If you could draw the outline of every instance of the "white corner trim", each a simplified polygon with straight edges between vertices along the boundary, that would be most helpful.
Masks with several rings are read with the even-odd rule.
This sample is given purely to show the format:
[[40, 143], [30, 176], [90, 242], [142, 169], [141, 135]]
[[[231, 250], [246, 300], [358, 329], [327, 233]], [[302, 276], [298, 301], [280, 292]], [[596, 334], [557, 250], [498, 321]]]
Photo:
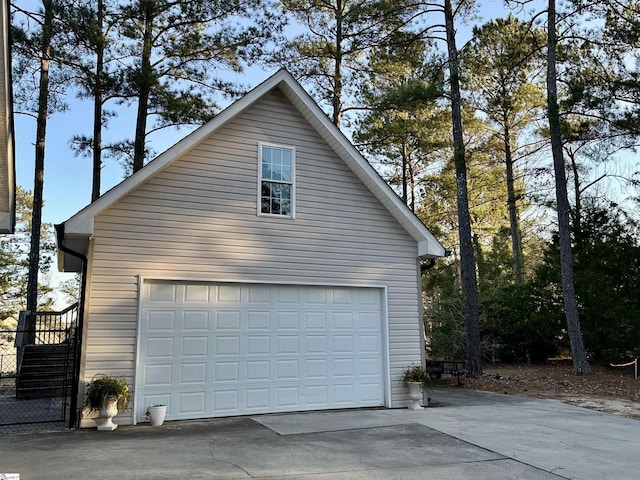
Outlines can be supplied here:
[[390, 331], [389, 320], [388, 297], [388, 286], [383, 286], [382, 291], [383, 296], [382, 299], [381, 312], [383, 317], [382, 322], [383, 359], [384, 389], [384, 400], [386, 408], [392, 408], [391, 381], [390, 350]]
[[138, 291], [137, 298], [138, 306], [137, 311], [136, 334], [136, 351], [134, 365], [134, 392], [132, 408], [132, 423], [135, 427], [137, 423], [137, 407], [139, 400], [138, 388], [139, 382], [138, 376], [140, 371], [139, 365], [141, 337], [141, 327], [140, 329], [142, 310], [142, 289], [144, 285], [145, 278], [141, 275], [138, 275], [137, 289]]

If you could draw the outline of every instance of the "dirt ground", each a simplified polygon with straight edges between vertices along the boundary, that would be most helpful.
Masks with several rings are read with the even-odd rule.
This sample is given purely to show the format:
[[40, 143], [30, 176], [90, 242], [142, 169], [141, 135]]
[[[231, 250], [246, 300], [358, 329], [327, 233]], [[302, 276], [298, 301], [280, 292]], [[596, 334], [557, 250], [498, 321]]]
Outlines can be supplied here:
[[[513, 395], [522, 395], [535, 397], [556, 399], [569, 404], [634, 418], [640, 419], [640, 380], [634, 380], [634, 367], [614, 368], [592, 366], [594, 371], [593, 375], [577, 376], [571, 375], [571, 361], [555, 361], [540, 365], [523, 365], [485, 364], [483, 376], [477, 379], [463, 379], [464, 388], [488, 391]], [[436, 382], [455, 385], [455, 379], [444, 378]]]

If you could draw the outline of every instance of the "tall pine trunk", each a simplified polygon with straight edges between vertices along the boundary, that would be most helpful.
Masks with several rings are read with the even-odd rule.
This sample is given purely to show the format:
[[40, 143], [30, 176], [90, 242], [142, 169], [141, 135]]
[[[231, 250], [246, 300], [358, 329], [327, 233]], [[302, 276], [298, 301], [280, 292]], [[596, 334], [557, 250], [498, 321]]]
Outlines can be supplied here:
[[[33, 313], [37, 311], [38, 303], [38, 280], [40, 257], [40, 239], [42, 220], [45, 150], [49, 92], [49, 69], [51, 58], [51, 43], [53, 32], [53, 0], [43, 0], [43, 18], [41, 43], [40, 48], [40, 70], [35, 150], [35, 166], [32, 215], [29, 262], [26, 305], [27, 311]], [[35, 317], [31, 317], [29, 328], [34, 329]]]
[[464, 301], [464, 310], [467, 336], [466, 355], [467, 371], [470, 376], [476, 377], [482, 374], [479, 321], [479, 306], [475, 259], [473, 246], [468, 198], [467, 176], [462, 121], [458, 53], [456, 45], [454, 20], [451, 0], [444, 0], [444, 7], [445, 23], [449, 63], [454, 150], [454, 159], [456, 175], [457, 206], [459, 229], [460, 257], [460, 263]]
[[504, 142], [507, 191], [507, 199], [512, 247], [513, 265], [513, 272], [515, 283], [520, 284], [524, 283], [523, 259], [521, 238], [517, 206], [516, 201], [512, 151], [511, 148], [511, 136], [508, 124], [505, 119], [504, 128]]
[[548, 115], [554, 167], [557, 206], [561, 270], [564, 304], [573, 361], [573, 375], [591, 374], [591, 369], [583, 341], [577, 306], [575, 290], [570, 225], [570, 208], [568, 199], [565, 168], [560, 127], [560, 117], [557, 97], [556, 62], [557, 43], [556, 30], [556, 10], [555, 0], [549, 0], [548, 7], [547, 86]]
[[151, 63], [151, 57], [153, 34], [153, 26], [155, 6], [155, 0], [140, 0], [141, 10], [144, 20], [143, 47], [141, 58], [141, 65], [138, 89], [138, 105], [134, 143], [133, 173], [139, 170], [144, 166], [146, 135], [146, 127], [148, 112], [150, 95], [153, 84], [153, 73]]
[[332, 122], [340, 129], [342, 118], [342, 91], [343, 87], [342, 70], [342, 48], [343, 8], [342, 0], [337, 0], [336, 5], [336, 39], [335, 50], [336, 48], [333, 80], [334, 86], [332, 96]]
[[94, 92], [94, 114], [93, 137], [93, 152], [92, 191], [91, 202], [95, 201], [100, 196], [101, 184], [102, 152], [102, 125], [103, 103], [103, 80], [104, 58], [104, 44], [103, 23], [104, 9], [103, 0], [98, 0], [97, 5], [97, 28], [99, 36], [96, 45], [96, 62]]

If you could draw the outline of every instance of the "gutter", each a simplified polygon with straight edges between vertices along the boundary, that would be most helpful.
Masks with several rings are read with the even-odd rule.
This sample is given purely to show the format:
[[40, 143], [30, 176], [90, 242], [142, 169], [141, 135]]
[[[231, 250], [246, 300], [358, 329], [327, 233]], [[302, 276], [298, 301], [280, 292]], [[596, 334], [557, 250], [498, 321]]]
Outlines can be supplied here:
[[79, 420], [78, 411], [78, 400], [80, 376], [81, 347], [83, 335], [84, 319], [84, 310], [87, 280], [87, 273], [88, 258], [83, 254], [67, 247], [63, 244], [65, 231], [65, 223], [55, 225], [58, 248], [63, 252], [80, 259], [82, 263], [82, 274], [76, 333], [75, 339], [74, 360], [74, 367], [69, 420], [69, 429], [76, 428]]

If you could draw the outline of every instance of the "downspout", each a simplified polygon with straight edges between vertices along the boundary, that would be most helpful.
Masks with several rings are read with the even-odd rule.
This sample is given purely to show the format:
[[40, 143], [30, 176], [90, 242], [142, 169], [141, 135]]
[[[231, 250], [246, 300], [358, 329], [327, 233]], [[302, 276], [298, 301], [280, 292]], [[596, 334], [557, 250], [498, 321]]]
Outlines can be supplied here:
[[63, 244], [65, 229], [65, 223], [55, 225], [58, 247], [63, 252], [80, 259], [82, 263], [82, 275], [78, 313], [75, 341], [74, 357], [74, 367], [69, 422], [69, 429], [77, 428], [78, 418], [78, 400], [80, 375], [81, 343], [83, 336], [84, 310], [87, 280], [87, 268], [88, 260], [86, 256], [67, 247]]
[[[422, 274], [431, 269], [435, 266], [436, 262], [436, 258], [430, 258], [426, 264], [421, 263], [420, 261], [420, 270]], [[449, 249], [445, 249], [445, 253], [444, 258], [448, 257], [452, 255], [452, 251]]]
[[435, 266], [436, 262], [435, 258], [430, 258], [426, 264], [421, 262], [420, 263], [420, 270], [421, 274], [423, 274], [427, 271], [431, 269]]

